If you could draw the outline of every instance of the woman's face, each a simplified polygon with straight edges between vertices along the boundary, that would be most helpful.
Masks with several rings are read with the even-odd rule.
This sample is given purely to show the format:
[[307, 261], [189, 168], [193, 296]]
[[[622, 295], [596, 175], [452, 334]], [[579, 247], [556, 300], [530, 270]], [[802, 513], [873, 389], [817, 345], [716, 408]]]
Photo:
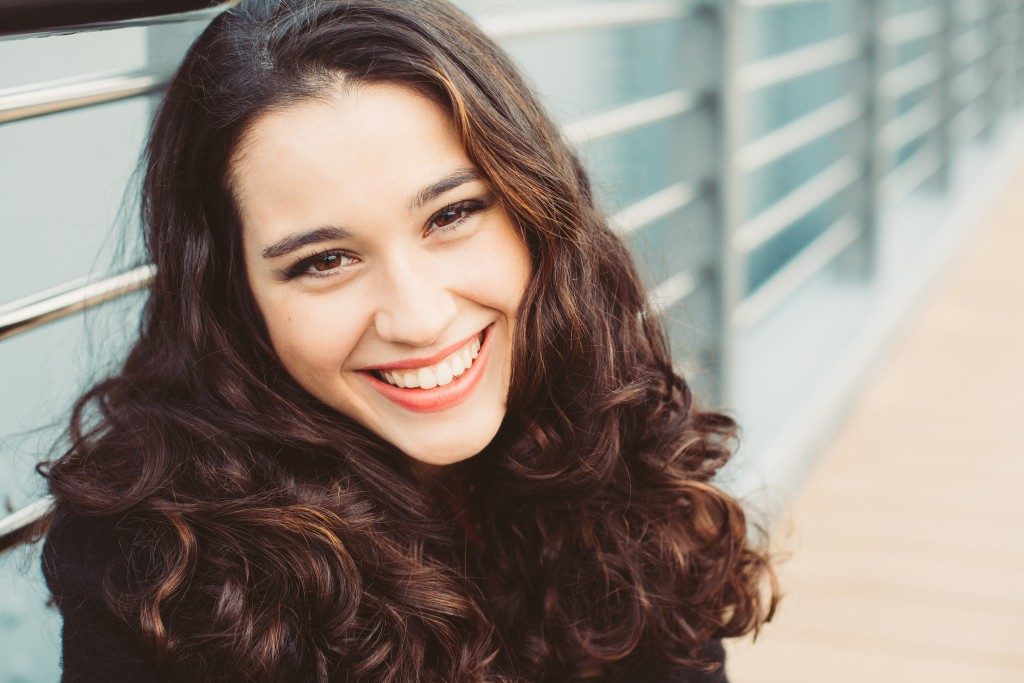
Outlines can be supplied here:
[[281, 363], [300, 385], [321, 401], [357, 421], [420, 462], [441, 465], [467, 459], [482, 450], [495, 435], [505, 415], [510, 376], [513, 324], [531, 272], [529, 252], [505, 210], [465, 153], [444, 110], [426, 98], [398, 85], [343, 87], [327, 101], [304, 101], [258, 118], [231, 162], [233, 189], [241, 213], [246, 274]]

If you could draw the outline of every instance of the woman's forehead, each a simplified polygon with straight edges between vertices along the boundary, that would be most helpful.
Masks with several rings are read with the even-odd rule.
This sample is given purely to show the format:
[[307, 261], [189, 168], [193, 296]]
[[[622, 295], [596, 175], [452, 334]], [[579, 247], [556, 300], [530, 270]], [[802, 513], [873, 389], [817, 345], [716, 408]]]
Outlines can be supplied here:
[[331, 98], [305, 100], [259, 117], [232, 162], [232, 186], [244, 224], [263, 232], [266, 226], [294, 220], [335, 220], [339, 211], [372, 207], [397, 211], [412, 207], [411, 201], [421, 189], [460, 169], [473, 168], [447, 112], [433, 101], [409, 89], [392, 85], [369, 85]]

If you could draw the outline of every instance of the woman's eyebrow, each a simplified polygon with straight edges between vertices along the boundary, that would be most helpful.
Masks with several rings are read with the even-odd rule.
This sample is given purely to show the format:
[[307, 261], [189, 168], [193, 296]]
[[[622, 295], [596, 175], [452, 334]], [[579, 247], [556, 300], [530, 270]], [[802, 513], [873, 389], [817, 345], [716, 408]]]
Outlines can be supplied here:
[[416, 193], [409, 205], [409, 213], [414, 212], [433, 200], [447, 192], [463, 184], [484, 179], [476, 169], [469, 167], [463, 167], [454, 171]]
[[343, 240], [352, 237], [352, 233], [348, 230], [340, 227], [330, 226], [323, 226], [308, 231], [291, 234], [264, 248], [261, 253], [264, 259], [273, 259], [295, 251], [307, 245], [333, 240]]
[[[353, 236], [352, 232], [344, 228], [333, 226], [322, 226], [311, 230], [289, 234], [280, 240], [264, 248], [261, 253], [264, 259], [274, 259], [292, 252], [308, 245], [327, 241], [348, 239]], [[475, 168], [465, 167], [456, 170], [418, 191], [409, 204], [410, 213], [414, 212], [433, 200], [449, 191], [469, 182], [483, 180], [482, 176]]]

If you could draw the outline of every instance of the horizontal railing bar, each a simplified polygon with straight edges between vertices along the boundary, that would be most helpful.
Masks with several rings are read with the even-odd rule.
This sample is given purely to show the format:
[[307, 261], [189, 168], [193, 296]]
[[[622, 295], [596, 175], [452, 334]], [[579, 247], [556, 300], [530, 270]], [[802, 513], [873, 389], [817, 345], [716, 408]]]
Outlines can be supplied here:
[[684, 90], [678, 90], [619, 106], [609, 110], [592, 115], [580, 121], [565, 125], [562, 130], [569, 142], [578, 145], [611, 136], [679, 115], [695, 109], [701, 106], [703, 98], [693, 92]]
[[883, 147], [889, 151], [895, 151], [925, 134], [941, 123], [942, 116], [939, 104], [931, 99], [923, 101], [887, 123], [882, 129], [880, 136]]
[[111, 2], [107, 0], [77, 0], [60, 3], [50, 2], [42, 3], [37, 0], [4, 0], [0, 5], [0, 40], [40, 37], [86, 31], [126, 28], [178, 22], [208, 20], [235, 4], [239, 0], [231, 0], [210, 8], [210, 0], [163, 0], [147, 2]]
[[155, 272], [155, 266], [145, 265], [124, 273], [93, 282], [76, 281], [7, 304], [0, 308], [0, 340], [28, 331], [49, 322], [63, 318], [82, 310], [95, 306], [148, 286]]
[[812, 241], [799, 253], [735, 308], [732, 315], [732, 323], [738, 329], [745, 329], [754, 325], [778, 307], [822, 270], [840, 254], [857, 240], [860, 231], [856, 222], [851, 216], [847, 215], [839, 219]]
[[538, 10], [510, 12], [506, 14], [484, 15], [477, 18], [478, 22], [485, 32], [497, 39], [504, 39], [586, 29], [617, 27], [682, 19], [694, 13], [701, 4], [695, 0], [662, 0], [641, 2], [612, 2], [588, 5], [583, 10], [579, 7], [554, 7]]
[[895, 99], [916, 91], [938, 80], [942, 75], [942, 62], [935, 54], [925, 54], [889, 71], [882, 77], [882, 88], [888, 97]]
[[755, 9], [768, 8], [793, 5], [819, 3], [823, 0], [739, 0], [738, 4], [742, 7]]
[[983, 78], [979, 78], [973, 71], [965, 71], [954, 78], [951, 86], [951, 90], [954, 100], [959, 104], [964, 105], [973, 102], [981, 96], [988, 90], [989, 86]]
[[833, 101], [747, 144], [738, 151], [735, 164], [742, 170], [749, 172], [762, 167], [835, 131], [857, 120], [863, 110], [856, 97], [849, 95]]
[[972, 31], [955, 38], [953, 46], [953, 51], [957, 65], [964, 66], [972, 64], [988, 54], [989, 46], [985, 40], [979, 35], [977, 31]]
[[626, 207], [618, 212], [612, 217], [611, 222], [617, 233], [621, 235], [627, 235], [643, 227], [684, 208], [703, 195], [703, 188], [696, 183], [680, 182], [652, 194]]
[[951, 125], [957, 138], [968, 141], [974, 140], [985, 128], [985, 117], [980, 113], [971, 107], [966, 107], [952, 118]]
[[958, 22], [967, 24], [979, 21], [987, 17], [987, 10], [986, 3], [978, 2], [978, 0], [969, 0], [966, 2], [959, 2], [953, 4], [954, 15]]
[[699, 287], [699, 281], [695, 274], [690, 271], [681, 271], [671, 276], [654, 287], [648, 298], [648, 305], [656, 314], [661, 314], [694, 292]]
[[0, 90], [0, 124], [99, 104], [108, 103], [159, 91], [166, 85], [167, 75], [141, 71], [113, 72], [45, 82], [23, 87]]
[[808, 180], [736, 229], [732, 239], [736, 249], [744, 253], [749, 253], [775, 236], [839, 193], [861, 176], [861, 166], [850, 156], [845, 156]]
[[860, 44], [853, 34], [846, 34], [841, 36], [816, 43], [781, 55], [768, 57], [746, 65], [738, 69], [737, 80], [738, 87], [748, 92], [774, 85], [829, 68], [852, 60], [860, 54]]
[[891, 44], [900, 44], [936, 35], [942, 30], [942, 17], [940, 8], [934, 6], [906, 12], [888, 19], [882, 24], [882, 39]]
[[942, 161], [941, 156], [933, 144], [926, 144], [914, 153], [904, 162], [890, 171], [882, 181], [882, 189], [886, 202], [893, 203], [899, 201], [921, 186], [940, 168]]
[[47, 495], [30, 503], [0, 519], [0, 537], [6, 536], [26, 528], [40, 519], [50, 512], [54, 504], [54, 497]]

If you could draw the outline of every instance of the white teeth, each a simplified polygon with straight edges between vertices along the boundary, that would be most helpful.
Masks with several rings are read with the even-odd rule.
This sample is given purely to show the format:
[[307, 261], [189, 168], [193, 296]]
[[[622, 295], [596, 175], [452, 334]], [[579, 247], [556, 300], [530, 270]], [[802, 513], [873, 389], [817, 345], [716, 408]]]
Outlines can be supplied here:
[[432, 369], [428, 367], [429, 368], [422, 368], [417, 371], [418, 373], [419, 387], [423, 389], [429, 389], [437, 386], [437, 381], [434, 373]]
[[435, 368], [436, 381], [438, 386], [443, 386], [448, 384], [453, 381], [454, 377], [452, 370], [446, 361], [441, 361]]
[[388, 383], [401, 388], [419, 388], [428, 389], [449, 384], [456, 378], [460, 376], [471, 367], [474, 359], [478, 357], [481, 346], [479, 336], [447, 358], [432, 366], [415, 370], [382, 371], [378, 373]]

